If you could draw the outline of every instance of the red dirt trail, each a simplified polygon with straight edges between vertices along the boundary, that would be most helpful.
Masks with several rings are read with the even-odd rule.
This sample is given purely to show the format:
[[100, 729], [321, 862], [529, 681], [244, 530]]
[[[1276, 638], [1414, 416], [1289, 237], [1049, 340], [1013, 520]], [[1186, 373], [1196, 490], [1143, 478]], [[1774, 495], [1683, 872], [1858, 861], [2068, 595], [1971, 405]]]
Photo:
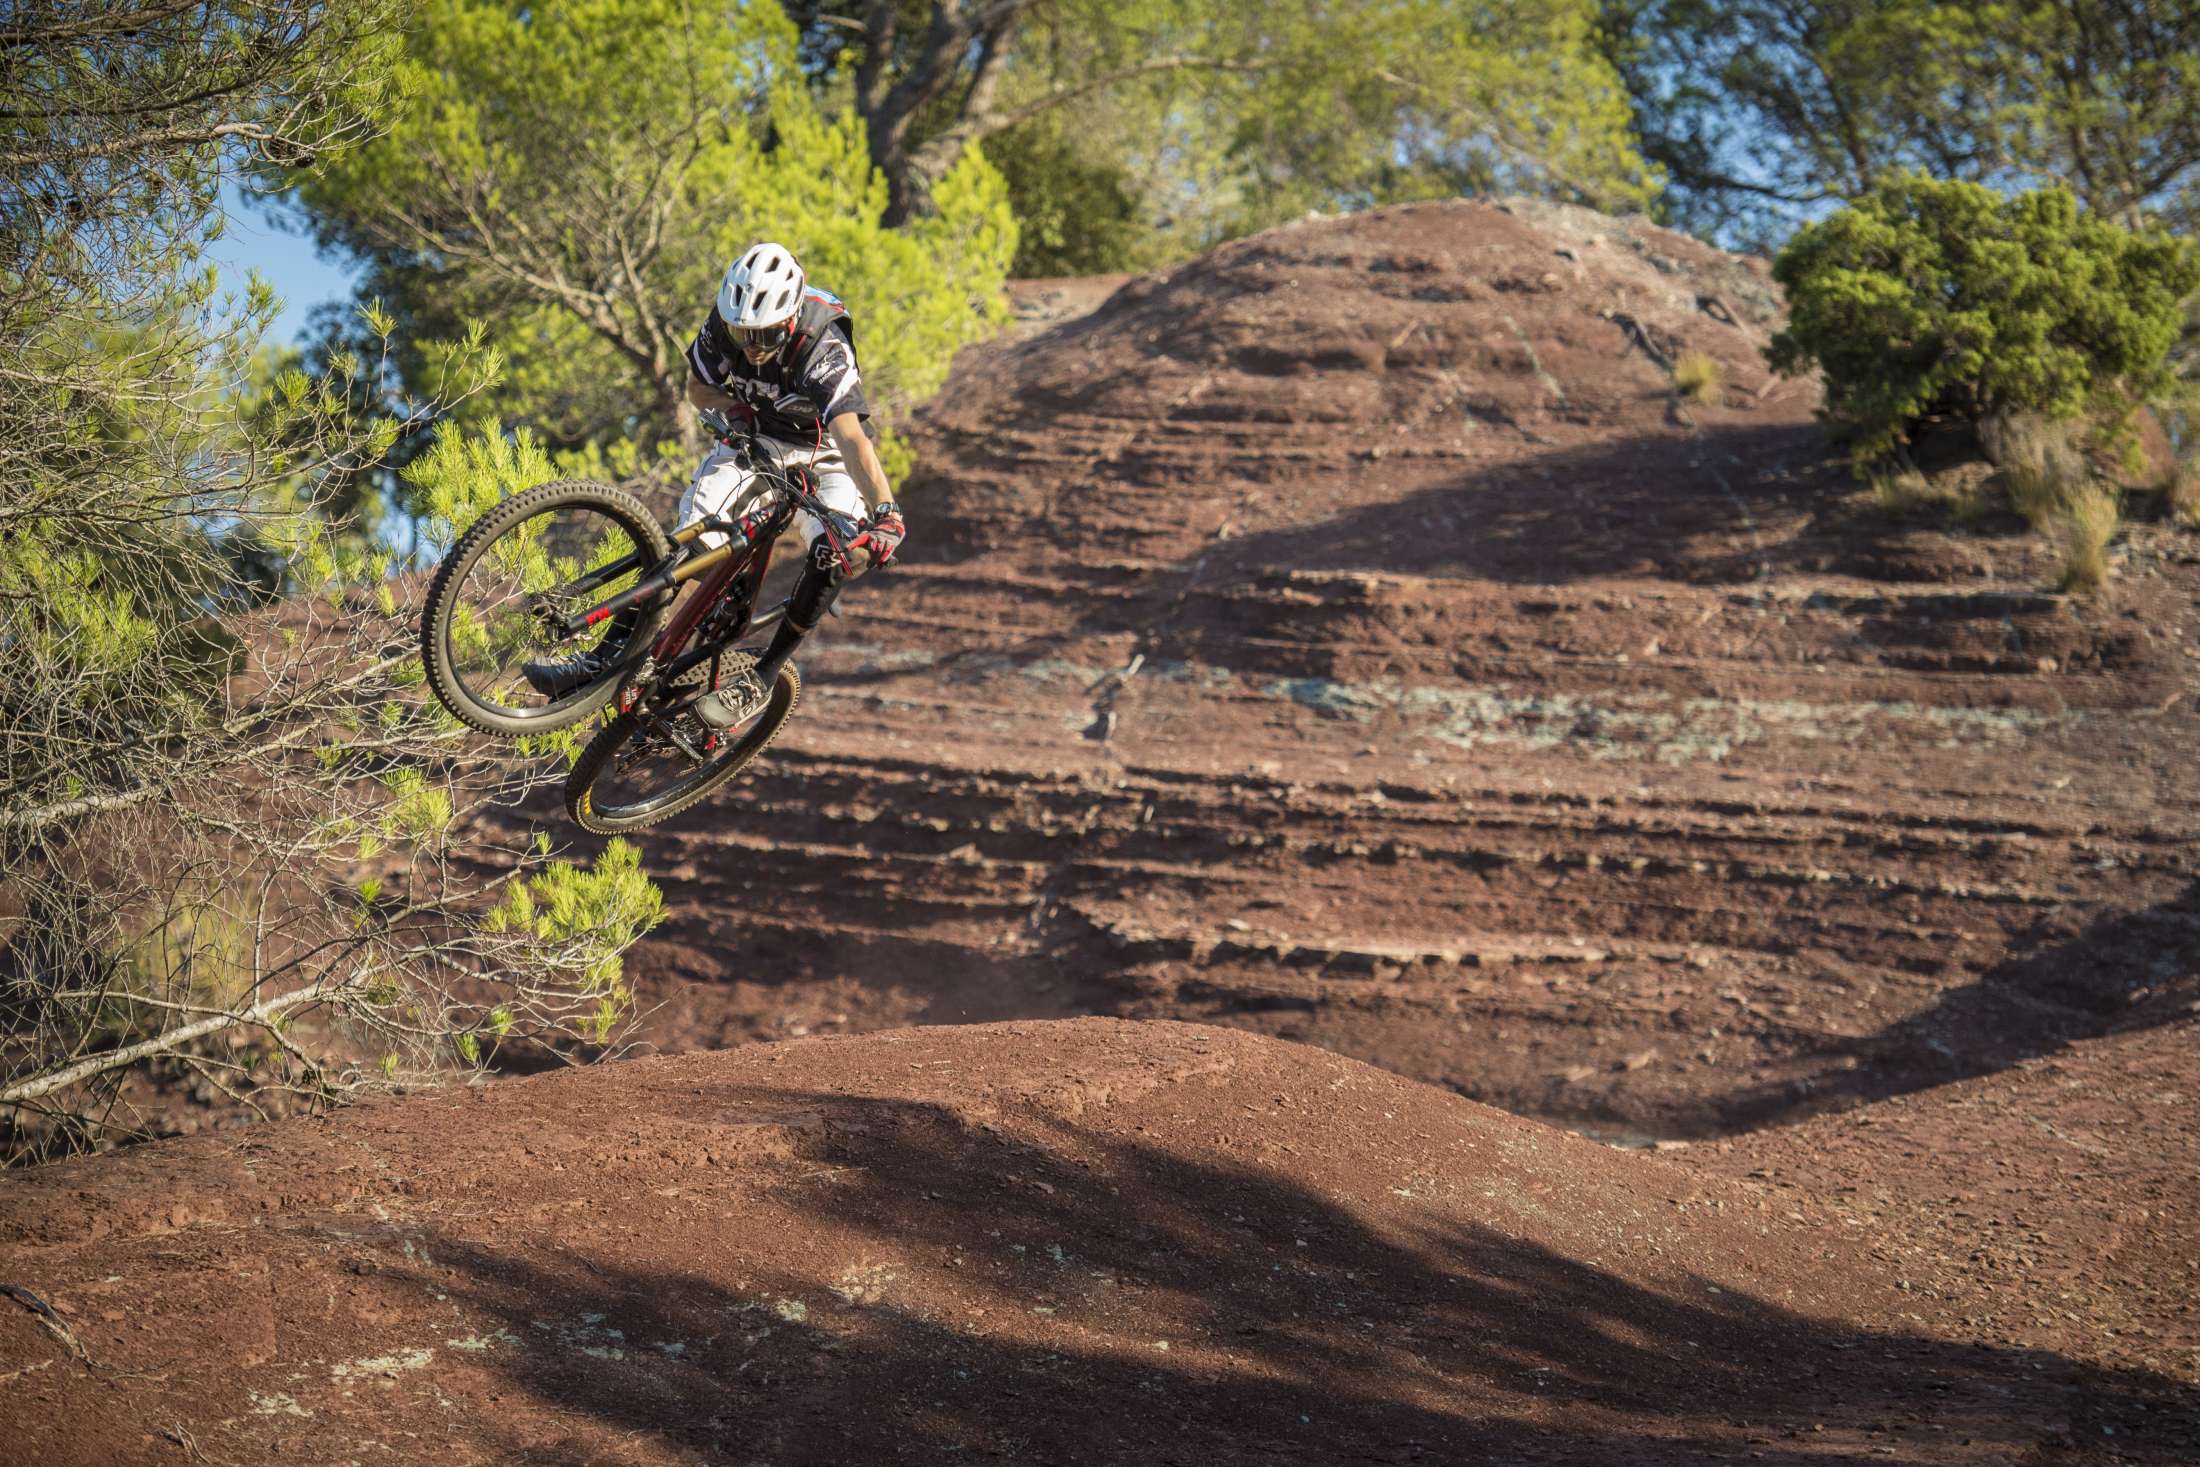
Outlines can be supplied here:
[[1229, 1030], [1094, 1019], [888, 1033], [644, 1061], [177, 1141], [19, 1176], [0, 1197], [0, 1278], [35, 1279], [84, 1361], [24, 1308], [0, 1312], [0, 1439], [10, 1462], [831, 1463], [882, 1462], [2010, 1462], [2063, 1438], [2075, 1417], [2130, 1415], [2148, 1380], [2088, 1370], [2052, 1352], [1962, 1344], [1868, 1264], [1850, 1236], [1788, 1227], [1746, 1191], [1657, 1158], [1625, 1155], [1340, 1057]]

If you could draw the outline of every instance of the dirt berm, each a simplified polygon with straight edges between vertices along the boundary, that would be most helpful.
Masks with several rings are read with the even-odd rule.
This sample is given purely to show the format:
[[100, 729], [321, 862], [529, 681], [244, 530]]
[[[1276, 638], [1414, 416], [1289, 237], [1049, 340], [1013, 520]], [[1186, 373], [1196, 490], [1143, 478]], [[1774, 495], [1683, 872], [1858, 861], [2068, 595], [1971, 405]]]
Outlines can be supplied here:
[[17, 1177], [0, 1198], [0, 1280], [31, 1294], [0, 1299], [0, 1456], [12, 1463], [945, 1463], [1936, 1461], [2011, 1462], [2066, 1431], [2072, 1411], [2124, 1389], [2053, 1354], [1948, 1343], [1885, 1271], [1841, 1238], [1791, 1228], [1742, 1187], [1598, 1145], [1341, 1057], [1236, 1031], [1086, 1018], [820, 1039], [618, 1065], [178, 1141]]

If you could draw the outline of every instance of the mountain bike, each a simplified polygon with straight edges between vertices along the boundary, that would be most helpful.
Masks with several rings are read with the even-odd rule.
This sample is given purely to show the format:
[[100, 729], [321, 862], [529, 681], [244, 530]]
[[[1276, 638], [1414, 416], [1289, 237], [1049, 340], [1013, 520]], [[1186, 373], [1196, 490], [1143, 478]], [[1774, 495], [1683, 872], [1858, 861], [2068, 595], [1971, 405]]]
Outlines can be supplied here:
[[[454, 718], [481, 732], [517, 738], [553, 733], [605, 711], [610, 715], [577, 756], [564, 787], [571, 818], [593, 833], [619, 833], [651, 826], [699, 802], [741, 772], [773, 741], [800, 699], [800, 675], [792, 662], [783, 667], [762, 710], [736, 726], [714, 731], [693, 710], [697, 699], [755, 667], [756, 655], [738, 645], [773, 627], [786, 613], [786, 602], [759, 610], [758, 602], [777, 538], [802, 510], [813, 516], [844, 565], [860, 525], [821, 501], [801, 466], [778, 467], [753, 434], [721, 435], [756, 475], [745, 497], [727, 512], [668, 533], [634, 496], [611, 486], [578, 480], [547, 483], [504, 500], [467, 529], [440, 562], [422, 609], [422, 655], [428, 683]], [[578, 687], [540, 691], [521, 669], [586, 652], [595, 655], [603, 670]], [[673, 610], [682, 587], [696, 586]]]

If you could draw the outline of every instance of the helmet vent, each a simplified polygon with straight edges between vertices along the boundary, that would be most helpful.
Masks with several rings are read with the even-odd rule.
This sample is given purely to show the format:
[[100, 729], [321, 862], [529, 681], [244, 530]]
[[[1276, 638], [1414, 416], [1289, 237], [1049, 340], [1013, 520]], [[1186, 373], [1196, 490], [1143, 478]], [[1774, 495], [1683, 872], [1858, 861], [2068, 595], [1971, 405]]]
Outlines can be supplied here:
[[722, 279], [717, 298], [719, 312], [730, 326], [745, 328], [772, 325], [791, 316], [800, 306], [806, 279], [794, 255], [781, 245], [763, 241], [743, 253]]

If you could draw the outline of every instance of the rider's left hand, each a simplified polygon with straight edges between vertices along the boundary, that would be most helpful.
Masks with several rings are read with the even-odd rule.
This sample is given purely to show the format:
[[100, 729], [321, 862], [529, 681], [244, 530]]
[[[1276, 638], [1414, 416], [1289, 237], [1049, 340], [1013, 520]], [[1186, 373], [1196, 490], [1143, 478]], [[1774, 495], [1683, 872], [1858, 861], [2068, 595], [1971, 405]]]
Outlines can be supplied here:
[[736, 399], [726, 411], [707, 408], [698, 410], [698, 421], [711, 436], [720, 442], [730, 444], [744, 436], [743, 423], [752, 423], [755, 417], [754, 409]]
[[898, 508], [890, 503], [882, 503], [876, 507], [848, 548], [851, 553], [860, 550], [868, 554], [867, 566], [883, 566], [891, 562], [906, 537], [906, 524]]

